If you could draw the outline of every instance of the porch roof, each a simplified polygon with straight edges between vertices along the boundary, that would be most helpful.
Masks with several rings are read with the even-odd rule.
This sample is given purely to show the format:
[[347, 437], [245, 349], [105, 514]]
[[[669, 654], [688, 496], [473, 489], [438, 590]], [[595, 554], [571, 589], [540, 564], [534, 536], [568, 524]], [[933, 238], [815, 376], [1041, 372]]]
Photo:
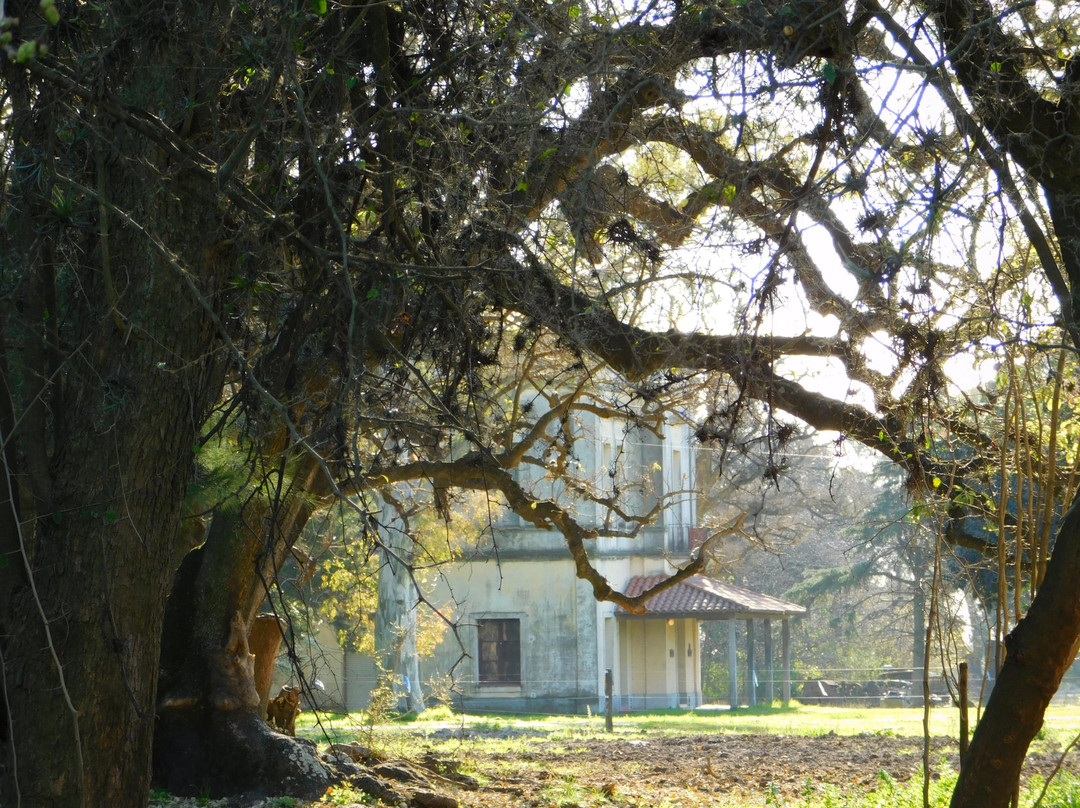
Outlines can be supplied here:
[[[728, 619], [788, 617], [806, 613], [805, 607], [702, 575], [695, 575], [657, 594], [647, 602], [648, 613], [636, 616], [620, 606], [615, 610], [618, 618], [667, 618]], [[668, 577], [662, 574], [632, 577], [624, 592], [629, 596], [636, 596]]]

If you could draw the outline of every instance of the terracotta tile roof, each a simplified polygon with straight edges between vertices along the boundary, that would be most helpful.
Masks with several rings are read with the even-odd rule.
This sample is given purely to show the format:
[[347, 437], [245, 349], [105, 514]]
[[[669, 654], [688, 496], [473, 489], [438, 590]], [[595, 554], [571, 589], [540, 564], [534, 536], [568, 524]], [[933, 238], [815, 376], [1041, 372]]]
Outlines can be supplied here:
[[[751, 617], [774, 617], [799, 615], [806, 612], [805, 607], [701, 575], [695, 575], [657, 594], [647, 602], [648, 612], [641, 617], [675, 616], [719, 619]], [[651, 586], [665, 579], [665, 574], [632, 577], [624, 592], [629, 596], [636, 596]], [[633, 617], [624, 608], [618, 607], [615, 613], [621, 617]]]

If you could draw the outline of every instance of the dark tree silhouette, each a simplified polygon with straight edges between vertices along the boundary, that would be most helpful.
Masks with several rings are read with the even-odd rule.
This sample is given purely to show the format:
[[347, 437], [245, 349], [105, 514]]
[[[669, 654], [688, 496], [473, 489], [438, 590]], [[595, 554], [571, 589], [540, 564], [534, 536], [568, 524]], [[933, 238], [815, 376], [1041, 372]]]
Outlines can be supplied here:
[[[594, 593], [637, 608], [591, 567], [587, 547], [598, 532], [516, 482], [512, 468], [544, 454], [572, 477], [573, 440], [558, 425], [572, 407], [605, 407], [645, 426], [680, 401], [707, 407], [699, 438], [729, 444], [749, 413], [761, 418], [759, 439], [779, 461], [792, 425], [781, 413], [868, 445], [907, 470], [911, 487], [942, 503], [947, 540], [995, 555], [1017, 536], [970, 527], [997, 514], [988, 479], [1032, 448], [984, 402], [994, 391], [951, 400], [954, 357], [1001, 359], [1021, 343], [1039, 350], [1076, 349], [1080, 265], [1075, 7], [1061, 3], [1043, 20], [1029, 4], [754, 1], [738, 4], [535, 2], [71, 3], [4, 3], [0, 277], [0, 448], [0, 621], [6, 761], [0, 797], [6, 804], [135, 805], [146, 800], [157, 716], [158, 775], [184, 789], [207, 760], [236, 761], [198, 785], [219, 792], [298, 782], [294, 750], [257, 724], [245, 631], [307, 516], [326, 499], [425, 478], [436, 488], [494, 489], [527, 521], [558, 530]], [[1080, 643], [1080, 511], [1070, 510], [1032, 568], [1036, 596], [1007, 641], [1009, 652], [968, 754], [953, 805], [1005, 806], [1049, 699]], [[189, 505], [209, 488], [203, 453], [229, 442], [249, 459], [245, 478], [201, 509]], [[1066, 474], [1032, 477], [1058, 512], [1066, 508]], [[579, 480], [574, 490], [614, 505], [614, 493]]]

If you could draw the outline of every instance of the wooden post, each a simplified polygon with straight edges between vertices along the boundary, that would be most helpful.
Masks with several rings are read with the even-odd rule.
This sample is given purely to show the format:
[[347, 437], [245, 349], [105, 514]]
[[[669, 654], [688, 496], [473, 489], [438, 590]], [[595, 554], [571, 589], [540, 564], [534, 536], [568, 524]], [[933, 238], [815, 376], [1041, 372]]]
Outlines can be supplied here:
[[739, 707], [737, 664], [737, 648], [736, 644], [737, 636], [736, 621], [733, 619], [729, 619], [728, 645], [729, 667], [729, 702], [731, 710], [735, 710]]
[[766, 690], [767, 706], [771, 707], [775, 698], [774, 654], [772, 628], [770, 619], [764, 619], [764, 638], [765, 670], [767, 677], [767, 685]]
[[608, 733], [613, 732], [613, 673], [610, 668], [605, 670], [605, 677], [604, 681], [605, 693], [605, 728]]
[[959, 662], [958, 690], [960, 717], [959, 736], [959, 747], [960, 765], [963, 766], [963, 761], [968, 745], [969, 726], [968, 703], [968, 662]]
[[748, 618], [746, 621], [747, 637], [747, 667], [748, 705], [752, 707], [757, 705], [755, 654], [755, 644], [753, 620]]

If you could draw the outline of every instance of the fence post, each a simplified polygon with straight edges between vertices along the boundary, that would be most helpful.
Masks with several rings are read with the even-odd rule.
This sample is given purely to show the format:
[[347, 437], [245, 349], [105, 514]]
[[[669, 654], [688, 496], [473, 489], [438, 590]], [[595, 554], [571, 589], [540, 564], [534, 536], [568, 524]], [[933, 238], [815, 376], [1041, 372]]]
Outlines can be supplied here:
[[606, 669], [604, 682], [605, 692], [605, 728], [608, 733], [613, 732], [613, 675], [611, 669]]

